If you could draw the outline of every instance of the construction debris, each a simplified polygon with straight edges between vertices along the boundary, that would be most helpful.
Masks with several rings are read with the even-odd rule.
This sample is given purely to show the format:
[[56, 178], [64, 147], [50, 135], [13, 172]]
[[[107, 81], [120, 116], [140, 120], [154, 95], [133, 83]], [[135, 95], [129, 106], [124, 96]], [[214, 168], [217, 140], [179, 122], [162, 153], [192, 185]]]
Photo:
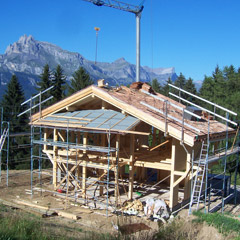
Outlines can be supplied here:
[[141, 201], [139, 200], [130, 201], [132, 200], [128, 201], [125, 201], [123, 204], [121, 209], [119, 210], [122, 211], [124, 213], [131, 215], [136, 215], [141, 211], [143, 211], [143, 205]]
[[144, 212], [147, 217], [153, 216], [152, 217], [155, 219], [160, 219], [160, 220], [164, 219], [168, 219], [169, 217], [168, 208], [167, 210], [167, 205], [164, 200], [158, 200], [160, 199], [155, 200], [152, 198], [148, 198], [146, 201], [146, 206], [144, 208]]

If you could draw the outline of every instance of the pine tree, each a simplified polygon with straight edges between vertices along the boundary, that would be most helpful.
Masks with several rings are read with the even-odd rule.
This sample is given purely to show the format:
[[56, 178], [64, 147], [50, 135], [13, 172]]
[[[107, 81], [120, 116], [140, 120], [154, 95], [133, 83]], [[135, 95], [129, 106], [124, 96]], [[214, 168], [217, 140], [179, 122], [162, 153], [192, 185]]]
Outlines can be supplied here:
[[43, 91], [51, 86], [52, 82], [52, 75], [48, 64], [46, 64], [43, 69], [43, 71], [41, 75], [40, 76], [41, 82], [40, 80], [37, 84], [37, 86], [36, 90], [41, 91]]
[[180, 74], [176, 80], [174, 84], [176, 86], [180, 88], [184, 89], [186, 83], [186, 79], [184, 75], [181, 73]]
[[65, 96], [65, 91], [66, 77], [63, 72], [63, 70], [60, 65], [58, 65], [54, 72], [53, 76], [53, 80], [52, 81], [54, 85], [54, 87], [52, 91], [53, 99], [53, 101], [54, 103], [59, 101], [63, 99]]
[[212, 75], [213, 83], [214, 81], [213, 97], [212, 101], [215, 103], [219, 102], [218, 103], [218, 104], [223, 105], [226, 100], [226, 87], [227, 87], [226, 83], [224, 79], [223, 73], [220, 69], [218, 65], [215, 69], [215, 70]]
[[[37, 84], [36, 90], [40, 92], [41, 90], [41, 92], [51, 87], [52, 83], [52, 74], [51, 72], [48, 64], [46, 64], [43, 69], [43, 71], [41, 75], [40, 74], [40, 79], [41, 79]], [[50, 97], [52, 92], [48, 91], [46, 93], [42, 94], [41, 98], [41, 102], [42, 101]], [[46, 101], [48, 102], [44, 103], [45, 106], [49, 106], [51, 103], [51, 101]]]
[[[3, 97], [1, 104], [4, 110], [4, 120], [10, 122], [10, 134], [21, 133], [27, 131], [28, 127], [27, 123], [28, 121], [26, 114], [18, 117], [17, 115], [26, 109], [20, 104], [25, 100], [23, 91], [21, 86], [17, 79], [16, 75], [13, 75], [7, 87], [7, 89]], [[15, 168], [18, 160], [25, 157], [29, 153], [28, 149], [24, 148], [18, 148], [18, 146], [26, 143], [26, 139], [20, 136], [10, 137], [9, 165], [11, 168]]]
[[[175, 86], [180, 88], [183, 89], [185, 88], [186, 80], [185, 76], [181, 73], [180, 74], [174, 83]], [[188, 95], [176, 89], [173, 89], [172, 92], [177, 95], [178, 95], [182, 98], [186, 99], [187, 96]], [[179, 101], [180, 102], [181, 102], [180, 98]]]
[[169, 77], [166, 83], [163, 87], [162, 90], [162, 94], [166, 96], [170, 97], [169, 93], [170, 91], [170, 86], [167, 84], [173, 84], [173, 83], [170, 77]]
[[155, 92], [160, 93], [161, 93], [161, 86], [156, 78], [152, 80], [152, 88]]
[[79, 69], [78, 70], [74, 72], [73, 77], [71, 80], [71, 83], [68, 90], [70, 95], [88, 86], [93, 84], [93, 82], [90, 78], [90, 76], [85, 70], [83, 67], [79, 67]]
[[[201, 87], [199, 91], [199, 93], [201, 97], [206, 99], [210, 101], [214, 100], [213, 99], [214, 91], [214, 82], [212, 77], [209, 77], [205, 75], [204, 80]], [[205, 104], [203, 103], [203, 105], [207, 105]]]
[[[193, 82], [192, 78], [189, 78], [186, 82], [184, 89], [185, 90], [188, 92], [193, 93], [191, 94], [197, 95], [197, 91], [194, 83]], [[187, 94], [186, 95], [186, 100], [188, 100], [194, 103], [197, 103], [197, 99], [196, 99], [193, 97]]]

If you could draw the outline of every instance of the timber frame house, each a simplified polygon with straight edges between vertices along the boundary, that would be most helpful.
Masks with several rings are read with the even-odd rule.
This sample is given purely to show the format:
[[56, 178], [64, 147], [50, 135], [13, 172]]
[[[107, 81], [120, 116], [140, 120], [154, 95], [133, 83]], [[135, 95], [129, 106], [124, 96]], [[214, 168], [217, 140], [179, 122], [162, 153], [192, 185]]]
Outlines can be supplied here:
[[[194, 161], [203, 157], [203, 144], [212, 141], [216, 149], [219, 142], [227, 138], [231, 139], [235, 136], [236, 130], [218, 121], [213, 117], [202, 110], [190, 108], [161, 94], [155, 93], [148, 84], [139, 82], [133, 83], [130, 88], [126, 87], [111, 88], [105, 85], [103, 80], [98, 80], [98, 86], [92, 85], [31, 116], [30, 125], [35, 128], [41, 128], [43, 133], [39, 139], [34, 139], [33, 144], [43, 145], [42, 151], [52, 163], [53, 191], [64, 192], [70, 197], [88, 202], [104, 199], [109, 204], [111, 203], [116, 206], [126, 199], [141, 198], [139, 191], [142, 196], [147, 196], [148, 190], [141, 187], [148, 182], [153, 182], [151, 186], [157, 187], [154, 197], [164, 198], [171, 210], [185, 200], [189, 200], [194, 189], [191, 190], [191, 181], [203, 169]], [[213, 162], [220, 160], [220, 155]], [[108, 201], [111, 196], [115, 201]], [[206, 152], [209, 154], [209, 143]]]

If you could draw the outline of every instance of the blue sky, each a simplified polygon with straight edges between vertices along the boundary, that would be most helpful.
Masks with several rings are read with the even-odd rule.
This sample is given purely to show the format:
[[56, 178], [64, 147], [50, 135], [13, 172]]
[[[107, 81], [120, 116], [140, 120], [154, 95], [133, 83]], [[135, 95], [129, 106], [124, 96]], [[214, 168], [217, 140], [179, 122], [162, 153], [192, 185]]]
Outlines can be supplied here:
[[[187, 78], [191, 77], [195, 80], [202, 80], [205, 74], [210, 76], [217, 64], [221, 67], [232, 64], [237, 68], [240, 67], [240, 0], [145, 0], [141, 21], [141, 65], [152, 67], [175, 67], [176, 73], [182, 72]], [[23, 34], [32, 35], [36, 40], [51, 42], [67, 50], [80, 53], [89, 60], [94, 60], [96, 40], [94, 26], [100, 27], [98, 47], [98, 61], [111, 62], [121, 57], [134, 64], [136, 59], [135, 40], [136, 27], [134, 14], [106, 7], [97, 7], [90, 3], [80, 0], [21, 0], [12, 0], [6, 1], [0, 0], [0, 51], [2, 55], [8, 45], [18, 40]], [[137, 5], [143, 0], [121, 0]]]

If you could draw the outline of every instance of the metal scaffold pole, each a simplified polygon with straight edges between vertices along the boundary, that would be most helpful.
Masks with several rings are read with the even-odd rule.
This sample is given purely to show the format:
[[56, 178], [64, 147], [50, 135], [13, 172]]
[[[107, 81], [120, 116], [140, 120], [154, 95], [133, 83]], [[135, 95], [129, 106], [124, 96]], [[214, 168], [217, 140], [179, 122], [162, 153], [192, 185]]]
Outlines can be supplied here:
[[10, 142], [9, 141], [10, 139], [9, 138], [10, 124], [11, 123], [7, 122], [6, 121], [8, 129], [7, 136], [7, 150], [6, 148], [7, 156], [6, 155], [7, 159], [6, 161], [7, 167], [7, 185], [8, 187], [8, 183], [9, 171], [9, 146]]
[[[236, 161], [235, 173], [234, 180], [234, 203], [236, 206], [237, 202], [237, 192], [238, 194], [237, 189], [237, 177], [239, 165], [239, 151], [237, 152]], [[237, 147], [239, 147], [239, 132], [238, 132], [236, 144]]]
[[110, 141], [111, 133], [110, 135], [110, 130], [109, 128], [108, 137], [108, 154], [107, 152], [108, 161], [107, 176], [107, 201], [106, 214], [108, 217], [108, 213], [109, 199], [109, 174], [110, 158]]
[[[1, 126], [0, 134], [2, 137], [3, 129], [2, 125], [3, 123], [3, 107], [1, 107], [1, 123], [0, 127]], [[1, 171], [2, 167], [1, 169], [2, 161], [2, 151], [0, 151], [0, 184], [1, 182], [1, 175], [2, 175]]]
[[[208, 145], [207, 149], [205, 163], [206, 164], [205, 169], [206, 172], [205, 177], [205, 188], [204, 205], [204, 210], [205, 214], [207, 212], [206, 207], [206, 203], [208, 206], [208, 210], [209, 212], [209, 208], [210, 200], [207, 204], [208, 188], [208, 157], [209, 153], [210, 139], [210, 114], [208, 114], [208, 127], [207, 144]], [[210, 189], [209, 190], [210, 192]]]
[[66, 203], [65, 208], [67, 208], [68, 202], [69, 185], [69, 171], [68, 173], [69, 167], [69, 121], [68, 121], [66, 133], [67, 147], [66, 149], [67, 151], [66, 159], [67, 157], [66, 172], [67, 186], [66, 193]]
[[[31, 199], [33, 196], [33, 163], [34, 159], [33, 154], [33, 138], [34, 128], [32, 124], [31, 127]], [[30, 123], [32, 120], [32, 98], [31, 96], [30, 103]]]
[[[226, 137], [225, 142], [226, 140], [225, 146], [225, 150], [224, 165], [224, 176], [223, 180], [222, 195], [222, 214], [224, 211], [225, 200], [224, 202], [225, 189], [226, 174], [227, 158], [228, 142], [228, 121], [226, 121]], [[226, 118], [229, 119], [229, 114], [227, 111], [226, 116]]]
[[1, 107], [1, 132], [0, 132], [2, 136], [3, 128], [2, 126], [3, 122], [3, 107]]

